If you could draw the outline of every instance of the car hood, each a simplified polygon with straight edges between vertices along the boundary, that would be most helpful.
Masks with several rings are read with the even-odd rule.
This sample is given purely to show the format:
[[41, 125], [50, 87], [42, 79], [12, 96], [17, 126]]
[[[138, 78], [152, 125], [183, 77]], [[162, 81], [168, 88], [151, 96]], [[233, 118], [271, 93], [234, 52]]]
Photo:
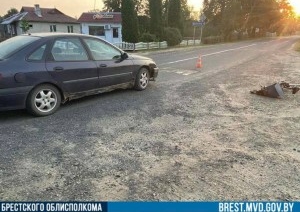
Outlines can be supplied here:
[[150, 59], [150, 58], [138, 55], [134, 55], [130, 54], [129, 57], [130, 59], [135, 60], [151, 60], [152, 61], [152, 59]]

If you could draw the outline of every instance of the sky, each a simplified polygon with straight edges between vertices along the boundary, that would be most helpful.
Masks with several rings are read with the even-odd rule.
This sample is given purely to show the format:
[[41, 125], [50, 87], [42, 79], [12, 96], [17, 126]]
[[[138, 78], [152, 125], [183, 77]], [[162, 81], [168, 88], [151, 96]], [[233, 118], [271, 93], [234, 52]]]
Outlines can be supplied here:
[[[17, 8], [15, 9], [20, 10], [22, 6], [29, 6], [33, 7], [35, 5], [33, 4], [38, 4], [43, 8], [56, 8], [67, 15], [79, 18], [82, 12], [87, 12], [94, 9], [94, 8], [102, 10], [103, 6], [102, 0], [0, 0], [1, 5], [0, 10], [0, 15], [2, 16], [6, 14], [8, 10], [12, 8]], [[200, 6], [202, 5], [202, 0], [188, 0], [189, 4], [193, 5], [196, 10], [200, 10]]]

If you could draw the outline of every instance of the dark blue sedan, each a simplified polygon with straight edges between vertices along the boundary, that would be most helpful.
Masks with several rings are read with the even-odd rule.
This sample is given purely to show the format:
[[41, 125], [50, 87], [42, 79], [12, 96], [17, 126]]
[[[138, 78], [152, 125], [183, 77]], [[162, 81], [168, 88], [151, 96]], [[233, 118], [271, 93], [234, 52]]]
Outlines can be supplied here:
[[36, 116], [44, 116], [52, 114], [59, 108], [61, 103], [74, 99], [89, 95], [96, 94], [113, 90], [117, 88], [133, 88], [137, 90], [144, 90], [147, 86], [150, 80], [154, 80], [158, 74], [158, 69], [154, 61], [148, 58], [134, 55], [129, 55], [111, 44], [99, 38], [87, 35], [75, 34], [48, 33], [44, 34], [37, 34], [16, 36], [0, 43], [0, 110], [22, 109], [25, 108], [32, 114]]

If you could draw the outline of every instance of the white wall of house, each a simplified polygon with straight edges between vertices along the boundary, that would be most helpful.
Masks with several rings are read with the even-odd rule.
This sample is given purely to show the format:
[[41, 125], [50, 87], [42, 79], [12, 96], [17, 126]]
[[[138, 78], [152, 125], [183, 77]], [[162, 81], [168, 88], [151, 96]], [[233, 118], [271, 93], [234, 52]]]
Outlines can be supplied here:
[[[70, 31], [73, 26], [73, 33], [80, 33], [80, 24], [69, 24], [55, 23], [51, 23], [33, 22], [28, 22], [28, 24], [32, 26], [29, 30], [28, 33], [36, 33], [51, 32], [50, 27], [52, 24], [52, 30], [54, 30], [54, 28], [56, 28], [56, 32], [61, 32], [68, 33], [68, 26]], [[19, 35], [24, 33], [20, 26], [20, 22], [19, 21], [17, 28], [17, 34]], [[53, 27], [54, 25], [57, 27]]]
[[[106, 23], [108, 24], [90, 23], [81, 23], [81, 33], [84, 34], [90, 34], [90, 28], [91, 27], [104, 27], [104, 34], [103, 36], [99, 36], [95, 35], [95, 36], [99, 37], [109, 42], [114, 43], [118, 43], [122, 42], [122, 25], [120, 24], [112, 24]], [[92, 34], [90, 35], [94, 35], [94, 34]]]

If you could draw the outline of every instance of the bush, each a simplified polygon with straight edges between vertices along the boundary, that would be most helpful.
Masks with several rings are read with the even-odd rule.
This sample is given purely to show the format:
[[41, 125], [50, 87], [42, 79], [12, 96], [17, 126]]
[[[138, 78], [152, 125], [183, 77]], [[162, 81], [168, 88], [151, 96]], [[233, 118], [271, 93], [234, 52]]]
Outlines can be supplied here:
[[169, 47], [170, 46], [175, 46], [181, 43], [182, 39], [182, 36], [180, 32], [177, 28], [173, 28], [167, 27], [169, 28], [164, 28], [164, 32], [162, 37], [164, 41], [167, 41]]
[[153, 34], [147, 33], [143, 33], [140, 37], [140, 42], [155, 42], [157, 40], [155, 35]]

